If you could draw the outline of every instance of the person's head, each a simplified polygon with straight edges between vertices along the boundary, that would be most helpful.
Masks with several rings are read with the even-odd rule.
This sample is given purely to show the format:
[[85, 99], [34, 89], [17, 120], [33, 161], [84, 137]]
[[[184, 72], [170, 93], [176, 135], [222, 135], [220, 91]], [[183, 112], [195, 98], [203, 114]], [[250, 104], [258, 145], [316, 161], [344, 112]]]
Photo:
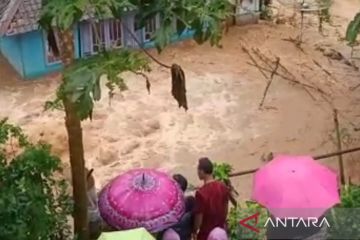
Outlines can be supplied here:
[[167, 230], [166, 230], [163, 236], [162, 240], [180, 240], [180, 236], [172, 229], [171, 228]]
[[173, 178], [179, 185], [183, 192], [185, 192], [187, 188], [188, 184], [187, 180], [183, 175], [179, 174], [175, 174], [174, 173]]
[[85, 168], [85, 172], [87, 184], [87, 189], [90, 190], [94, 188], [95, 186], [95, 180], [93, 174], [93, 170], [95, 169], [90, 169], [90, 170], [87, 168]]
[[197, 173], [198, 171], [198, 176], [200, 180], [204, 180], [207, 178], [212, 177], [213, 171], [213, 165], [209, 158], [205, 157], [204, 158], [200, 158], [198, 162]]
[[228, 237], [226, 231], [223, 229], [218, 227], [214, 229], [210, 232], [210, 233], [207, 239], [208, 240], [228, 240]]

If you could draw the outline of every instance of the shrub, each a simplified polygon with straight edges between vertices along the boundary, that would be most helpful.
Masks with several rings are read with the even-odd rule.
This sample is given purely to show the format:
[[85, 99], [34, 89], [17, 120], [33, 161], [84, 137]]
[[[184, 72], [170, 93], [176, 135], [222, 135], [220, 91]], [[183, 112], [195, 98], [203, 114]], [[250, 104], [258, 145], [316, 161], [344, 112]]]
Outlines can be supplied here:
[[[0, 239], [5, 240], [63, 240], [71, 238], [71, 233], [67, 218], [71, 212], [71, 205], [70, 198], [67, 192], [68, 185], [65, 181], [59, 177], [61, 171], [59, 158], [51, 154], [49, 145], [43, 143], [31, 144], [23, 133], [21, 129], [10, 124], [5, 119], [0, 121], [0, 184], [1, 188], [0, 195]], [[16, 144], [17, 152], [7, 150], [14, 148], [14, 141]]]
[[328, 215], [330, 226], [328, 234], [329, 234], [329, 239], [336, 239], [341, 237], [343, 239], [348, 239], [360, 236], [360, 186], [352, 185], [346, 185], [342, 187], [341, 196], [341, 202], [340, 206], [331, 210]]
[[232, 166], [226, 163], [220, 163], [222, 164], [214, 163], [214, 167], [213, 174], [215, 179], [221, 181], [227, 182], [229, 180], [229, 176], [232, 170]]
[[[228, 218], [228, 223], [230, 236], [230, 240], [247, 239], [264, 239], [266, 234], [266, 229], [260, 226], [264, 226], [268, 217], [268, 211], [255, 202], [248, 201], [244, 204], [239, 206], [235, 208], [235, 207], [231, 209]], [[240, 221], [253, 215], [259, 213], [259, 214], [257, 223], [255, 218], [246, 222], [246, 223], [259, 229], [261, 231], [258, 233], [244, 227], [239, 224]]]
[[346, 208], [360, 208], [360, 186], [354, 185], [347, 185], [343, 187], [341, 195], [341, 207]]

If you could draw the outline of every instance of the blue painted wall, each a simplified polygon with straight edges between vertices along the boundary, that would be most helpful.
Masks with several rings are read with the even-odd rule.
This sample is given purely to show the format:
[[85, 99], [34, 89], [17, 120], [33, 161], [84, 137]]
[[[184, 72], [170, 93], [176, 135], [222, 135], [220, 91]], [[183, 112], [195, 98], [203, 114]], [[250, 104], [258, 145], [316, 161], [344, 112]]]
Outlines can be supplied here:
[[[46, 56], [46, 51], [45, 47], [46, 41], [44, 34], [42, 30], [38, 30], [18, 35], [5, 37], [0, 38], [0, 49], [3, 54], [20, 75], [26, 79], [31, 79], [43, 76], [52, 72], [58, 71], [62, 69], [62, 65], [60, 62], [54, 63], [47, 63]], [[86, 30], [89, 23], [83, 22], [74, 27], [74, 31], [75, 57], [78, 58], [87, 56], [89, 52], [89, 32]], [[183, 32], [180, 37], [175, 35], [171, 40], [174, 42], [193, 37], [193, 31], [188, 30]], [[142, 30], [139, 30], [134, 33], [147, 49], [154, 47], [154, 42], [144, 42]], [[137, 45], [125, 30], [124, 39], [126, 47], [137, 47]], [[134, 15], [131, 13], [124, 17], [125, 23], [130, 29], [134, 27]]]
[[[90, 26], [90, 22], [84, 21], [79, 24], [80, 38], [80, 47], [81, 51], [80, 56], [82, 57], [86, 57], [91, 55], [91, 34], [89, 30]], [[128, 29], [132, 29], [135, 30], [134, 34], [141, 45], [145, 48], [154, 48], [155, 46], [154, 41], [145, 41], [143, 33], [144, 29], [140, 29], [136, 30], [134, 28], [135, 22], [135, 16], [136, 12], [130, 12], [122, 17], [122, 23], [126, 25]], [[125, 47], [134, 48], [138, 48], [138, 45], [129, 32], [123, 29], [123, 39]], [[179, 37], [176, 33], [171, 39], [172, 43], [183, 40], [188, 39], [193, 37], [194, 31], [186, 29]]]
[[[23, 34], [17, 35], [21, 38], [20, 44], [20, 48], [22, 51], [22, 60], [24, 68], [24, 78], [29, 79], [36, 78], [52, 72], [58, 71], [62, 69], [62, 65], [60, 62], [56, 63], [47, 63], [46, 57], [45, 40], [43, 31], [39, 30], [38, 31], [34, 31]], [[78, 30], [77, 25], [74, 30], [75, 56], [77, 59], [79, 56], [79, 41]]]
[[[192, 38], [194, 34], [195, 31], [186, 29], [180, 36], [176, 35], [174, 35], [171, 39], [171, 43], [173, 43], [181, 41]], [[150, 42], [145, 42], [143, 45], [144, 48], [154, 48], [155, 46], [155, 45], [154, 41], [148, 41]]]
[[24, 77], [23, 64], [22, 59], [22, 55], [20, 47], [20, 42], [21, 40], [18, 34], [14, 36], [5, 36], [0, 38], [0, 50], [3, 55], [19, 74], [23, 77]]

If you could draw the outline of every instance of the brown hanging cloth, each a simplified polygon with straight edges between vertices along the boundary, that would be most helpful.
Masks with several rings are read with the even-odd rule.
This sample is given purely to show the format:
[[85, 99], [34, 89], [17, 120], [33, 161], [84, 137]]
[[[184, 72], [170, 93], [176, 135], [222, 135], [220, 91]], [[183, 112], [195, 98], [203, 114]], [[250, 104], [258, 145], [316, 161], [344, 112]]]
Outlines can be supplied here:
[[186, 95], [186, 87], [185, 76], [184, 72], [180, 66], [174, 63], [171, 67], [172, 85], [172, 95], [178, 103], [179, 108], [183, 107], [187, 112], [188, 108], [188, 107]]
[[[185, 74], [181, 67], [182, 66], [180, 66], [176, 64], [172, 64], [172, 66], [169, 66], [161, 62], [153, 56], [145, 49], [131, 30], [124, 24], [122, 24], [125, 30], [126, 30], [136, 43], [140, 49], [154, 61], [161, 66], [166, 68], [171, 69], [172, 83], [172, 96], [174, 97], [178, 104], [179, 108], [183, 107], [186, 111], [188, 110], [188, 106], [187, 102], [186, 93]], [[149, 92], [150, 92], [150, 87], [151, 87], [150, 83], [147, 78], [146, 86]]]

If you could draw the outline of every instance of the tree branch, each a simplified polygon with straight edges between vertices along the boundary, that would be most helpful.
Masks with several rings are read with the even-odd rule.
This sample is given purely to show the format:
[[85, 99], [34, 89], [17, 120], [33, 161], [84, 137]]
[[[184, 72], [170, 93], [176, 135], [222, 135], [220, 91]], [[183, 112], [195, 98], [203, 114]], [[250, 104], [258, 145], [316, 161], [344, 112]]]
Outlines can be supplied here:
[[146, 83], [146, 87], [149, 94], [150, 94], [151, 86], [151, 84], [148, 76], [145, 74], [141, 72], [135, 71], [130, 71], [133, 73], [137, 75], [139, 75], [143, 77], [145, 79]]
[[[259, 66], [259, 65], [254, 58], [250, 53], [248, 49], [243, 46], [242, 49], [249, 57], [253, 63], [253, 66], [256, 66], [263, 76], [267, 79], [268, 79], [268, 76], [265, 74], [264, 69], [263, 67]], [[265, 70], [267, 70], [266, 68]]]
[[150, 52], [145, 49], [137, 38], [134, 34], [126, 25], [121, 22], [122, 25], [125, 30], [129, 33], [131, 37], [136, 43], [141, 50], [149, 57], [155, 62], [161, 66], [166, 68], [171, 69], [171, 66], [165, 64], [156, 59], [155, 57], [150, 54]]
[[260, 108], [263, 106], [267, 93], [272, 82], [274, 76], [277, 71], [277, 70], [279, 66], [280, 59], [281, 58], [277, 57], [276, 64], [275, 68], [272, 70], [270, 79], [267, 84], [264, 92], [263, 95], [262, 99], [259, 105], [259, 109]]

